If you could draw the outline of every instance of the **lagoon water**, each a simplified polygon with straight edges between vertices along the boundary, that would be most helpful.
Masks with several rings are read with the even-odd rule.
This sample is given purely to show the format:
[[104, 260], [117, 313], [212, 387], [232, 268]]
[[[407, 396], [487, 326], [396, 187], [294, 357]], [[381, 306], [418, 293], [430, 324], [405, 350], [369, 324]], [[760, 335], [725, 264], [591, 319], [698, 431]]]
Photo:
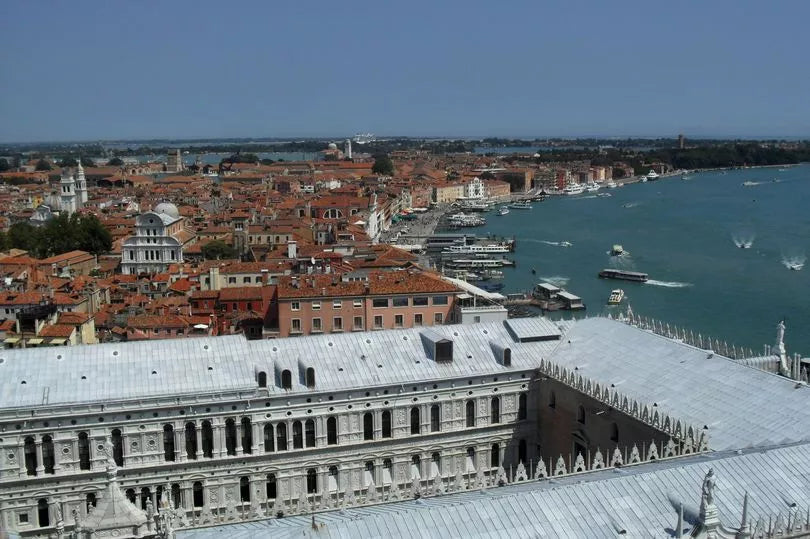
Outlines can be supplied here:
[[[786, 344], [788, 351], [810, 356], [810, 265], [799, 272], [787, 268], [787, 261], [802, 261], [810, 251], [810, 164], [782, 169], [764, 168], [690, 174], [691, 180], [682, 180], [679, 176], [612, 189], [602, 188], [598, 193], [610, 193], [612, 197], [597, 197], [595, 193], [552, 197], [544, 202], [533, 202], [533, 210], [514, 210], [504, 216], [487, 213], [487, 225], [477, 232], [517, 238], [516, 268], [506, 270], [504, 293], [529, 290], [541, 278], [561, 286], [584, 299], [588, 314], [618, 312], [616, 307], [604, 306], [611, 289], [623, 288], [627, 296], [621, 310], [629, 303], [636, 314], [651, 317], [758, 351], [766, 344], [773, 344], [779, 319], [786, 319]], [[600, 269], [614, 267], [649, 273], [650, 281], [646, 283], [598, 279]], [[621, 244], [630, 255], [618, 258], [608, 255], [612, 244]], [[752, 242], [749, 249], [738, 248], [737, 243]], [[571, 242], [571, 247], [561, 246], [559, 242]], [[743, 182], [757, 182], [751, 186], [742, 186]]]

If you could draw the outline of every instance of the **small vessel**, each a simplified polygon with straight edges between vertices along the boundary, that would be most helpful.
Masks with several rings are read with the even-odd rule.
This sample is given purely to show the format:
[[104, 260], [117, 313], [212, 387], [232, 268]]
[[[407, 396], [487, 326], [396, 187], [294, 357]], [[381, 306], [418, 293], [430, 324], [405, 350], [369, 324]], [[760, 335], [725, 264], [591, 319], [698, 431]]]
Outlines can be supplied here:
[[508, 207], [514, 209], [518, 209], [531, 210], [532, 208], [531, 204], [527, 201], [516, 201], [508, 205]]
[[645, 282], [649, 279], [648, 274], [639, 272], [628, 271], [616, 269], [604, 269], [597, 274], [601, 278], [635, 281], [640, 282]]
[[681, 176], [681, 180], [691, 180], [692, 178], [693, 177], [686, 174], [685, 174]]
[[600, 188], [599, 184], [593, 183], [589, 183], [586, 187], [586, 191], [589, 192], [597, 192]]
[[659, 179], [660, 175], [653, 170], [650, 170], [646, 177], [648, 181], [654, 181], [658, 179]]
[[560, 247], [571, 247], [573, 244], [570, 242], [566, 241], [562, 241], [558, 243]]
[[616, 305], [620, 304], [624, 297], [624, 291], [621, 289], [613, 289], [610, 294], [607, 303], [609, 305]]
[[505, 207], [501, 207], [498, 211], [498, 215], [501, 216], [505, 215], [510, 213], [510, 212], [509, 208], [504, 206]]
[[532, 268], [531, 271], [532, 274], [536, 274], [536, 269]]
[[612, 256], [620, 256], [624, 254], [625, 254], [625, 250], [624, 250], [622, 245], [618, 244], [614, 244], [611, 249], [610, 254]]
[[646, 175], [642, 175], [640, 176], [639, 177], [639, 181], [642, 182], [647, 182], [648, 179]]
[[747, 187], [759, 185], [759, 182], [749, 180], [742, 183], [743, 186]]
[[610, 193], [598, 193], [597, 196], [600, 197], [610, 197], [613, 195]]
[[563, 191], [563, 195], [575, 195], [582, 194], [585, 190], [585, 186], [575, 183], [571, 183], [566, 186]]
[[611, 180], [606, 183], [606, 187], [612, 189], [617, 187], [617, 184], [613, 181]]
[[804, 266], [804, 262], [788, 262], [790, 263], [786, 263], [786, 265], [790, 270], [794, 271], [798, 271], [802, 270]]

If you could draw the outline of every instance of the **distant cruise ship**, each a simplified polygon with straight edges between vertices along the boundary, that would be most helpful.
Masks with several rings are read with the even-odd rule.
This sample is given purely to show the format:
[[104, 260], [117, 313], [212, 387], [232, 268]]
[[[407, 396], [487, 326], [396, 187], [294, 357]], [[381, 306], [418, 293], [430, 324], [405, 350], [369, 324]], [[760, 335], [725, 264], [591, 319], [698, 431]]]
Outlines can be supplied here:
[[353, 138], [353, 142], [360, 144], [364, 144], [376, 141], [375, 135], [371, 133], [357, 133]]

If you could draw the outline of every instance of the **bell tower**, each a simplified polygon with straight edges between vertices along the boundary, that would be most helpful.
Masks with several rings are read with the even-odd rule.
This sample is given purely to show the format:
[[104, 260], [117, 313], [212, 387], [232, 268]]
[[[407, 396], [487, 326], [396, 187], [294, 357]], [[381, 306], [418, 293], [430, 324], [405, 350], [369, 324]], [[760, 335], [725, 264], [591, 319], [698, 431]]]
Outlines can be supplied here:
[[75, 181], [73, 175], [68, 173], [66, 170], [63, 170], [60, 182], [60, 207], [61, 211], [65, 212], [69, 215], [73, 213], [77, 210], [76, 194], [75, 189]]

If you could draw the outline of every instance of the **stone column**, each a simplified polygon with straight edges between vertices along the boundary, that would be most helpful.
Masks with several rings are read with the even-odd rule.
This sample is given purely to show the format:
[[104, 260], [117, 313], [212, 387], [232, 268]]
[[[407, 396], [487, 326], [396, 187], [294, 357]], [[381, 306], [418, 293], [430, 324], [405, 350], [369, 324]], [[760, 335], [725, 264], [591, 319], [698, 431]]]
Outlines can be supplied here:
[[19, 477], [23, 477], [27, 475], [27, 472], [25, 460], [25, 444], [23, 439], [21, 439], [18, 446]]
[[37, 464], [36, 469], [36, 475], [38, 476], [44, 473], [44, 465], [42, 451], [42, 443], [41, 439], [35, 439], [36, 451]]
[[242, 446], [243, 430], [243, 425], [240, 419], [238, 422], [235, 418], [234, 420], [234, 424], [236, 436], [235, 443], [236, 450], [235, 451], [236, 456], [242, 456], [243, 452]]
[[202, 426], [201, 422], [195, 425], [196, 430], [197, 446], [196, 458], [199, 460], [203, 458], [203, 454], [202, 431]]
[[187, 454], [185, 432], [185, 426], [181, 422], [181, 428], [179, 429], [175, 428], [176, 438], [176, 447], [179, 453], [179, 458], [177, 459], [179, 462], [183, 462], [187, 461]]
[[253, 422], [251, 423], [252, 433], [252, 452], [255, 454], [263, 454], [263, 433], [258, 423]]
[[[218, 455], [220, 457], [225, 457], [227, 454], [227, 450], [225, 442], [225, 427], [223, 423], [219, 422], [214, 426], [215, 431], [214, 434], [215, 445], [214, 443], [214, 455]], [[216, 443], [218, 440], [218, 444]]]
[[181, 506], [183, 510], [187, 513], [193, 512], [193, 482], [181, 484]]

